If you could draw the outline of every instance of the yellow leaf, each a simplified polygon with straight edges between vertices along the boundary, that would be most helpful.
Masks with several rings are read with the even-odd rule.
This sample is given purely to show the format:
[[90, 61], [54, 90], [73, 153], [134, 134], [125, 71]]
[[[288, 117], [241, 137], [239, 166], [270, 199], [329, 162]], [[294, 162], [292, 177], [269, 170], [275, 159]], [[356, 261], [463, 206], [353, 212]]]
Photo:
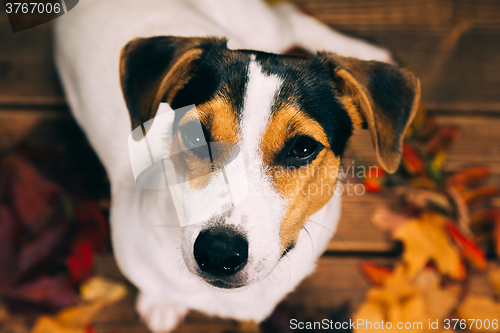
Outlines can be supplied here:
[[[424, 269], [415, 279], [411, 279], [405, 266], [400, 264], [395, 267], [390, 275], [383, 283], [383, 287], [373, 288], [368, 291], [366, 300], [356, 313], [354, 318], [371, 322], [390, 321], [394, 330], [398, 322], [411, 322], [413, 326], [405, 331], [421, 331], [427, 329], [429, 320], [435, 321], [437, 319], [441, 321], [449, 316], [458, 303], [460, 291], [460, 285], [452, 285], [445, 288], [441, 288], [441, 279], [438, 273], [432, 269]], [[362, 327], [358, 332], [377, 331], [372, 327]], [[423, 325], [417, 324], [413, 325], [414, 321]]]
[[100, 277], [93, 277], [88, 281], [80, 287], [81, 297], [84, 301], [90, 302], [98, 300], [104, 300], [111, 303], [118, 301], [122, 299], [126, 296], [127, 292], [126, 287], [122, 284], [113, 282], [104, 278]]
[[363, 320], [363, 324], [357, 326], [356, 332], [361, 333], [376, 331], [367, 326], [367, 322], [375, 323], [376, 322], [381, 323], [385, 318], [381, 306], [378, 302], [368, 301], [363, 304], [356, 312], [353, 317], [353, 321]]
[[31, 332], [32, 333], [76, 333], [85, 332], [85, 328], [90, 325], [95, 317], [105, 305], [107, 303], [101, 300], [90, 304], [85, 304], [72, 307], [65, 309], [55, 316], [50, 317], [48, 316], [41, 316], [36, 322]]
[[32, 327], [31, 333], [85, 333], [85, 327], [69, 327], [62, 324], [54, 318], [46, 316], [41, 316], [43, 317], [38, 318], [33, 328]]
[[55, 319], [61, 323], [68, 326], [82, 326], [84, 327], [90, 324], [94, 318], [100, 311], [104, 307], [106, 303], [105, 301], [98, 301], [93, 303], [80, 305], [68, 308], [56, 315]]
[[426, 269], [416, 278], [416, 284], [421, 292], [424, 299], [429, 317], [432, 321], [439, 319], [440, 321], [446, 317], [455, 307], [459, 301], [460, 287], [459, 285], [452, 285], [445, 288], [441, 288], [440, 283], [440, 278], [434, 270]]
[[404, 245], [403, 259], [408, 268], [408, 273], [410, 278], [414, 278], [425, 267], [429, 260], [433, 260], [436, 264], [440, 272], [456, 279], [463, 279], [465, 273], [460, 258], [459, 254], [451, 242], [444, 225], [444, 218], [438, 214], [428, 213], [418, 220], [412, 220], [401, 227], [394, 232], [394, 237], [402, 241]]
[[[467, 328], [474, 332], [500, 332], [500, 325], [498, 322], [500, 319], [500, 304], [494, 301], [493, 299], [485, 297], [480, 297], [471, 295], [466, 298], [457, 309], [457, 313], [460, 318], [467, 320]], [[485, 323], [489, 323], [490, 329], [484, 329]], [[475, 319], [476, 321], [471, 326], [471, 321], [468, 319]], [[493, 320], [497, 321], [497, 326], [493, 326]], [[481, 322], [477, 321], [481, 319]]]

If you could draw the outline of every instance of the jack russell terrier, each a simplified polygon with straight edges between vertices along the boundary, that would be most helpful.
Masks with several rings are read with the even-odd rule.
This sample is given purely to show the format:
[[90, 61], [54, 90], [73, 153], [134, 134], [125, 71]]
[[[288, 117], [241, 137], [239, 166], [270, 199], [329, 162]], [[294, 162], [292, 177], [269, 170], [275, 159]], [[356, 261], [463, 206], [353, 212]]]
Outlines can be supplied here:
[[[137, 310], [153, 332], [167, 332], [173, 329], [190, 309], [227, 318], [260, 322], [270, 314], [279, 301], [313, 271], [315, 261], [322, 253], [332, 235], [324, 229], [335, 230], [340, 215], [340, 197], [329, 190], [335, 186], [342, 155], [349, 137], [363, 127], [369, 130], [379, 162], [388, 172], [395, 172], [400, 161], [404, 133], [415, 115], [420, 95], [419, 80], [409, 72], [390, 64], [391, 58], [387, 51], [336, 32], [286, 3], [269, 5], [260, 0], [106, 0], [85, 0], [57, 21], [55, 29], [55, 54], [57, 66], [71, 110], [107, 170], [111, 185], [112, 202], [110, 219], [115, 257], [122, 272], [139, 290]], [[129, 142], [142, 142], [145, 137], [130, 139], [131, 131], [140, 128], [139, 136], [148, 134], [143, 124], [154, 118], [162, 107], [174, 111], [165, 131], [171, 134], [167, 145], [184, 153], [178, 155], [173, 168], [183, 170], [186, 181], [180, 188], [183, 206], [176, 210], [171, 192], [137, 186], [129, 153]], [[245, 187], [245, 197], [236, 204], [222, 205], [228, 192], [220, 191], [222, 172], [234, 160], [243, 161], [245, 171], [232, 171], [232, 190], [238, 192], [240, 185]], [[192, 150], [199, 142], [231, 144], [211, 153], [210, 160]], [[310, 57], [278, 54], [297, 45], [316, 54]], [[322, 191], [303, 191], [315, 185]], [[231, 159], [236, 148], [239, 158]]]

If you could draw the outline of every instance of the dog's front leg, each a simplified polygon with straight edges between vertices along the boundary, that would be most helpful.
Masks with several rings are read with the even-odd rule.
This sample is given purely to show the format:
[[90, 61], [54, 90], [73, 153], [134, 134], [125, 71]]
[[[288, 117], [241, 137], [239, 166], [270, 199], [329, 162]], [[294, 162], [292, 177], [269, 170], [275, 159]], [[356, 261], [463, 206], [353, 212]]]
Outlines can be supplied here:
[[184, 318], [188, 311], [186, 307], [163, 300], [158, 300], [157, 297], [140, 292], [137, 299], [136, 308], [141, 318], [154, 333], [164, 333], [171, 332]]
[[319, 21], [303, 13], [294, 6], [287, 3], [278, 3], [272, 7], [281, 20], [287, 21], [287, 24], [292, 30], [293, 39], [295, 44], [289, 46], [299, 46], [313, 53], [320, 51], [328, 51], [337, 53], [344, 56], [353, 57], [363, 60], [373, 60], [390, 63], [394, 63], [391, 53], [385, 49], [355, 38], [350, 37], [336, 31]]

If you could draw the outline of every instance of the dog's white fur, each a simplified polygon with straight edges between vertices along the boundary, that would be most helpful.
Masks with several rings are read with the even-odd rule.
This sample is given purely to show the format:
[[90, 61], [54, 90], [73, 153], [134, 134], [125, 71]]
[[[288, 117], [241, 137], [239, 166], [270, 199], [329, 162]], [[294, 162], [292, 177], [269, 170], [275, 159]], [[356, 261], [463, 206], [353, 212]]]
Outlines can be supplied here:
[[391, 61], [387, 51], [340, 34], [284, 3], [270, 6], [259, 0], [148, 0], [82, 0], [73, 10], [56, 21], [56, 62], [72, 112], [106, 168], [111, 184], [112, 203], [111, 214], [112, 239], [116, 258], [122, 271], [140, 290], [137, 309], [153, 331], [161, 332], [173, 329], [190, 308], [210, 314], [238, 319], [260, 321], [268, 316], [279, 301], [313, 270], [315, 261], [322, 253], [332, 235], [324, 229], [335, 231], [340, 212], [340, 197], [334, 196], [326, 206], [309, 219], [315, 222], [306, 224], [310, 237], [302, 230], [296, 247], [279, 261], [279, 218], [285, 204], [271, 188], [269, 182], [262, 174], [262, 162], [256, 146], [269, 118], [270, 102], [280, 84], [279, 78], [262, 75], [256, 62], [251, 62], [249, 81], [244, 103], [241, 147], [247, 171], [250, 200], [237, 207], [226, 222], [239, 224], [243, 218], [252, 221], [263, 221], [273, 219], [272, 223], [250, 223], [246, 228], [249, 244], [249, 255], [256, 264], [264, 258], [271, 259], [258, 269], [250, 263], [246, 269], [250, 280], [259, 280], [247, 287], [231, 290], [216, 289], [190, 272], [196, 264], [193, 256], [182, 259], [181, 246], [187, 247], [184, 252], [189, 252], [201, 226], [187, 227], [184, 234], [172, 221], [177, 221], [168, 191], [145, 190], [136, 186], [129, 161], [127, 139], [132, 129], [128, 112], [121, 92], [118, 71], [120, 50], [130, 39], [157, 35], [198, 36], [226, 36], [229, 40], [228, 47], [251, 49], [279, 53], [293, 46], [300, 46], [311, 51], [326, 50], [367, 60]]

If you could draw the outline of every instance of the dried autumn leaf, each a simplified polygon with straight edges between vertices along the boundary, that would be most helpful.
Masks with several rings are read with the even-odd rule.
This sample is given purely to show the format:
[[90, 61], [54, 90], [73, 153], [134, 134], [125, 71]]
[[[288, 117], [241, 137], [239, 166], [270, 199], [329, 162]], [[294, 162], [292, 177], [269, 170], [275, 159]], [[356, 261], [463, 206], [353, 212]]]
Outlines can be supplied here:
[[92, 272], [93, 264], [93, 260], [94, 256], [92, 252], [92, 243], [89, 239], [79, 238], [76, 242], [72, 247], [72, 252], [66, 259], [67, 266], [69, 271], [71, 280], [77, 283], [81, 282], [89, 278]]
[[365, 169], [367, 169], [366, 177], [365, 177], [362, 182], [368, 192], [377, 193], [375, 192], [380, 192], [383, 186], [382, 185], [382, 178], [384, 177], [385, 173], [381, 167], [377, 165], [373, 166], [371, 166]]
[[[459, 285], [453, 285], [445, 288], [441, 288], [440, 277], [433, 269], [425, 269], [414, 279], [410, 278], [405, 267], [401, 265], [397, 265], [389, 277], [383, 282], [383, 286], [370, 289], [367, 294], [367, 298], [365, 302], [354, 315], [354, 319], [360, 319], [371, 322], [380, 322], [383, 320], [392, 324], [392, 328], [395, 329], [398, 322], [422, 322], [423, 326], [419, 327], [413, 326], [409, 331], [420, 331], [427, 328], [426, 324], [429, 319], [440, 321], [449, 316], [456, 306], [459, 299], [460, 289]], [[375, 331], [369, 327], [362, 326], [356, 331]]]
[[80, 305], [69, 308], [52, 317], [50, 316], [41, 316], [36, 322], [30, 333], [85, 333], [88, 326], [107, 303], [104, 301], [99, 301], [93, 303]]
[[447, 155], [444, 151], [440, 151], [438, 152], [437, 152], [432, 161], [430, 165], [431, 168], [433, 173], [436, 174], [437, 174], [442, 171], [443, 167], [447, 157]]
[[123, 284], [110, 281], [110, 280], [100, 277], [93, 277], [88, 281], [81, 286], [80, 285], [81, 299], [88, 302], [92, 301], [103, 300], [109, 302], [115, 302], [123, 299], [127, 293], [127, 289]]
[[460, 134], [460, 129], [456, 126], [451, 125], [449, 126], [444, 126], [438, 129], [437, 131], [426, 144], [423, 148], [424, 152], [428, 153], [433, 154], [448, 148], [458, 138]]
[[437, 186], [436, 182], [433, 180], [427, 177], [419, 177], [411, 179], [408, 182], [409, 185], [416, 188], [422, 188], [430, 190], [436, 190]]
[[17, 275], [18, 278], [26, 274], [43, 264], [54, 255], [61, 250], [61, 249], [65, 244], [67, 240], [67, 228], [65, 224], [62, 223], [57, 226], [45, 230], [41, 233], [33, 240], [27, 243], [21, 248], [18, 259], [19, 263], [19, 271]]
[[51, 317], [47, 316], [41, 316], [36, 322], [30, 333], [86, 333], [86, 327], [80, 327], [66, 326], [62, 324], [55, 319]]
[[[372, 301], [367, 301], [360, 306], [358, 310], [354, 313], [353, 317], [353, 321], [363, 320], [363, 323], [368, 322], [372, 323], [377, 322], [379, 323], [386, 319], [385, 317], [380, 303]], [[355, 331], [359, 333], [369, 332], [373, 332], [373, 329], [370, 329], [369, 326], [363, 325], [358, 325]]]
[[500, 219], [500, 209], [496, 208], [491, 208], [493, 209], [487, 209], [479, 211], [472, 215], [470, 219], [472, 225], [473, 224], [489, 223], [493, 223], [497, 220]]
[[471, 208], [480, 202], [486, 199], [496, 196], [500, 196], [500, 188], [493, 186], [483, 186], [472, 190], [464, 191], [462, 194], [463, 199], [467, 204], [469, 208]]
[[469, 208], [466, 203], [463, 199], [459, 191], [455, 188], [451, 186], [446, 187], [446, 192], [454, 203], [456, 208], [456, 212], [458, 221], [458, 224], [462, 230], [466, 231], [467, 235], [472, 235], [470, 228]]
[[75, 215], [80, 227], [80, 236], [90, 241], [92, 245], [92, 249], [98, 252], [102, 252], [106, 250], [109, 237], [108, 223], [101, 210], [95, 202], [88, 201], [84, 203], [76, 210]]
[[371, 222], [381, 230], [393, 231], [399, 228], [411, 219], [409, 216], [403, 213], [397, 213], [391, 210], [386, 207], [380, 207], [372, 214], [371, 218]]
[[419, 189], [415, 189], [417, 190], [407, 192], [406, 199], [407, 202], [412, 204], [421, 209], [437, 209], [447, 214], [451, 214], [453, 212], [453, 208], [447, 196], [439, 192], [427, 190]]
[[483, 252], [475, 243], [473, 239], [469, 238], [462, 234], [458, 228], [451, 222], [447, 222], [446, 227], [447, 231], [461, 250], [465, 258], [476, 268], [480, 270], [486, 269], [487, 265], [487, 261], [485, 256]]
[[379, 179], [373, 178], [365, 178], [362, 183], [367, 191], [372, 193], [376, 193], [380, 192], [382, 188], [382, 184]]
[[[27, 160], [14, 155], [10, 155], [1, 162], [0, 168], [4, 174], [9, 175], [10, 189], [11, 193], [3, 195], [9, 195], [16, 213], [20, 218], [21, 222], [34, 233], [36, 233], [43, 229], [47, 223], [53, 211], [52, 202], [55, 196], [60, 190], [58, 186], [44, 178]], [[3, 177], [1, 181], [5, 181]]]
[[444, 226], [444, 219], [441, 215], [428, 213], [423, 215], [421, 219], [414, 219], [405, 224], [393, 233], [395, 238], [401, 240], [404, 245], [403, 259], [408, 267], [410, 277], [415, 277], [426, 265], [431, 260], [433, 260], [440, 272], [456, 279], [460, 279], [464, 278], [465, 274], [464, 268], [461, 262], [459, 253], [453, 246]]
[[[486, 297], [482, 297], [470, 295], [457, 307], [457, 313], [460, 318], [468, 321], [467, 328], [474, 332], [500, 332], [500, 325], [498, 325], [493, 329], [492, 320], [499, 319], [500, 309], [500, 303], [495, 302], [493, 299]], [[474, 319], [477, 321], [477, 325], [470, 325], [469, 319]], [[490, 324], [489, 329], [485, 329], [484, 326], [486, 319]], [[480, 319], [482, 328], [478, 328], [479, 324]]]
[[458, 303], [461, 289], [459, 285], [457, 284], [442, 288], [440, 278], [436, 271], [429, 269], [425, 269], [416, 279], [415, 283], [419, 288], [423, 296], [429, 316], [429, 319], [433, 320], [437, 319], [441, 320], [446, 317], [451, 313]]
[[386, 267], [382, 267], [370, 262], [364, 261], [362, 261], [360, 266], [363, 273], [371, 282], [377, 285], [381, 285], [390, 275], [391, 274], [391, 270], [390, 269]]
[[415, 175], [426, 176], [425, 168], [425, 164], [420, 156], [414, 148], [407, 143], [403, 143], [402, 164], [406, 171], [411, 174]]
[[41, 277], [35, 280], [16, 287], [11, 287], [3, 294], [8, 298], [32, 303], [44, 305], [52, 309], [60, 309], [77, 303], [79, 300], [74, 290], [64, 279], [60, 278]]
[[461, 191], [468, 187], [479, 184], [488, 178], [491, 174], [491, 169], [487, 167], [471, 167], [456, 173], [451, 176], [447, 178], [447, 184], [455, 188], [459, 191]]

